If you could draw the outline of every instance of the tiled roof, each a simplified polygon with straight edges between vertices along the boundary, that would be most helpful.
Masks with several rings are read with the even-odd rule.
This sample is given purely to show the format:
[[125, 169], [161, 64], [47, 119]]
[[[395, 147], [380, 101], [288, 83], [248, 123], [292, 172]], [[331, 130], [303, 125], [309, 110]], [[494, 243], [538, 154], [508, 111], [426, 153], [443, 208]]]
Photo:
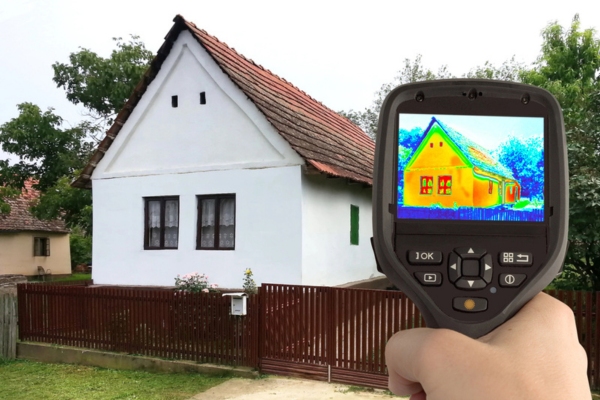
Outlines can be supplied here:
[[453, 129], [447, 126], [442, 122], [434, 117], [433, 117], [428, 127], [424, 133], [424, 138], [435, 123], [437, 123], [447, 135], [462, 152], [469, 161], [476, 167], [480, 168], [480, 169], [506, 178], [515, 179], [510, 169], [505, 166], [493, 157], [488, 150], [479, 145]]
[[38, 219], [33, 216], [29, 210], [31, 203], [39, 197], [39, 191], [32, 188], [32, 181], [26, 181], [25, 186], [20, 197], [5, 200], [11, 207], [11, 212], [8, 214], [0, 214], [0, 231], [30, 231], [59, 232], [68, 233], [69, 231], [62, 220], [51, 220], [47, 221]]
[[372, 184], [372, 175], [375, 144], [360, 128], [314, 99], [284, 79], [241, 55], [227, 45], [178, 15], [174, 20], [175, 24], [168, 33], [151, 66], [118, 116], [94, 155], [73, 186], [91, 188], [90, 178], [94, 169], [116, 136], [150, 83], [156, 75], [179, 33], [185, 29], [189, 31], [212, 57], [222, 70], [245, 94], [265, 116], [272, 125], [300, 156], [303, 157], [309, 167], [331, 176], [345, 178], [358, 183]]

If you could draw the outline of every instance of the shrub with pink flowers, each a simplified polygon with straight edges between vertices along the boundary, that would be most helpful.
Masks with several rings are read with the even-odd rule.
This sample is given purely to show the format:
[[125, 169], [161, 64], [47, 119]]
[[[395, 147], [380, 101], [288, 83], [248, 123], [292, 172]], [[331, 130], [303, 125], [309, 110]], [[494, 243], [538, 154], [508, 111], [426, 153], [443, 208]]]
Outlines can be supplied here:
[[218, 284], [209, 284], [208, 277], [206, 274], [201, 274], [194, 272], [182, 276], [178, 275], [175, 279], [175, 285], [177, 290], [195, 293], [201, 293], [218, 292]]

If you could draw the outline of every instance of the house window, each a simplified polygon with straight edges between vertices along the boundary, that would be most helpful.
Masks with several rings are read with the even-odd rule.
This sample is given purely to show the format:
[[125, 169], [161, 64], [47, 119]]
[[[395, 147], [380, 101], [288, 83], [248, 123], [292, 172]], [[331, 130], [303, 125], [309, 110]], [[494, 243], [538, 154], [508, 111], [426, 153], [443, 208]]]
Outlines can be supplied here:
[[490, 180], [489, 183], [488, 190], [488, 194], [492, 194], [493, 192], [493, 181]]
[[208, 195], [198, 196], [197, 246], [196, 250], [234, 250], [235, 246], [235, 221], [236, 209], [235, 194], [225, 194], [221, 195]]
[[438, 179], [438, 194], [441, 195], [451, 195], [452, 193], [452, 176], [439, 176]]
[[433, 177], [431, 176], [421, 176], [420, 179], [420, 185], [421, 183], [420, 190], [420, 194], [423, 195], [427, 195], [432, 194], [433, 188]]
[[353, 245], [359, 245], [359, 207], [351, 204], [350, 209], [351, 213], [350, 218], [351, 219], [350, 223], [351, 227], [350, 234], [350, 243]]
[[34, 237], [34, 256], [50, 256], [50, 239], [47, 237]]
[[145, 198], [145, 228], [144, 249], [178, 249], [179, 209], [179, 198], [175, 196], [172, 197], [155, 197]]

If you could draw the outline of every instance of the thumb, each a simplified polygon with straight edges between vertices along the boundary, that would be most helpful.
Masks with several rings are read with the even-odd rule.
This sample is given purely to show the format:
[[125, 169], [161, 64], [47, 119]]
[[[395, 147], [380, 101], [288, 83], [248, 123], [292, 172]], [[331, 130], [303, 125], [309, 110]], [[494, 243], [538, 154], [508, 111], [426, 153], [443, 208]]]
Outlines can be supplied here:
[[395, 394], [402, 396], [417, 394], [422, 391], [426, 391], [428, 400], [433, 400], [443, 387], [445, 392], [439, 395], [447, 395], [448, 385], [459, 387], [463, 385], [468, 385], [475, 365], [481, 357], [484, 345], [477, 341], [454, 331], [444, 329], [416, 328], [396, 333], [388, 342], [385, 353], [389, 376], [389, 389]]

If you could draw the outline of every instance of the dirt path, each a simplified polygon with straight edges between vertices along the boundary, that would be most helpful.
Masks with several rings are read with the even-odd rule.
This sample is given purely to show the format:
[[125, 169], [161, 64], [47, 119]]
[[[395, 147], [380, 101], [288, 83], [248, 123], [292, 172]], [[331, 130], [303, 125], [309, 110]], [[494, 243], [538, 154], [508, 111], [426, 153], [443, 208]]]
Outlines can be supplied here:
[[309, 380], [277, 377], [269, 377], [267, 378], [254, 380], [237, 378], [231, 379], [222, 384], [195, 396], [189, 400], [267, 400], [271, 399], [300, 400], [325, 400], [334, 399], [354, 400], [385, 399], [390, 400], [402, 398], [389, 395], [380, 390], [370, 391], [355, 391], [356, 387]]

